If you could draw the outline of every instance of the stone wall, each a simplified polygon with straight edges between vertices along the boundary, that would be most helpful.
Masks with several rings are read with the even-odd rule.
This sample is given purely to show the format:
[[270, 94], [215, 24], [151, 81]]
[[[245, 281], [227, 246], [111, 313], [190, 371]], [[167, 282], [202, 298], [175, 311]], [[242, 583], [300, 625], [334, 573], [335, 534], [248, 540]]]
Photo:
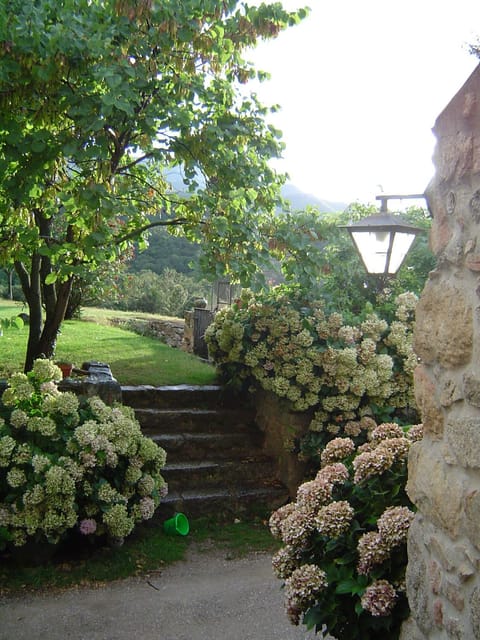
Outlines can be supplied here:
[[269, 392], [259, 390], [254, 394], [253, 401], [256, 412], [255, 422], [265, 434], [263, 447], [266, 453], [276, 460], [278, 471], [278, 477], [288, 489], [290, 497], [294, 500], [299, 485], [304, 482], [306, 465], [299, 460], [297, 448], [299, 439], [308, 431], [308, 427], [312, 418], [311, 414], [291, 411], [288, 402]]
[[184, 321], [180, 319], [175, 321], [173, 320], [162, 320], [151, 318], [130, 318], [126, 319], [117, 317], [113, 317], [108, 320], [112, 325], [121, 327], [138, 334], [159, 339], [169, 346], [176, 348], [183, 348], [184, 326]]
[[421, 361], [416, 373], [416, 394], [424, 425], [424, 439], [412, 447], [409, 464], [408, 494], [419, 510], [410, 531], [407, 576], [407, 590], [412, 616], [402, 630], [402, 640], [473, 639], [480, 638], [480, 252], [480, 66], [463, 87], [439, 116], [434, 127], [437, 143], [434, 159], [435, 176], [427, 190], [428, 205], [433, 216], [431, 246], [438, 259], [438, 268], [431, 273], [418, 306], [415, 350]]

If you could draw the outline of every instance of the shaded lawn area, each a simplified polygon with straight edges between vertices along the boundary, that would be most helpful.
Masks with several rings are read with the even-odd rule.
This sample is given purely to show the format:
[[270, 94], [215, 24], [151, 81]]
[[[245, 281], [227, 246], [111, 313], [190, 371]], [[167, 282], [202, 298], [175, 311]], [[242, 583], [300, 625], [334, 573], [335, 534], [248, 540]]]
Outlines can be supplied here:
[[[213, 384], [216, 380], [216, 372], [213, 366], [192, 355], [168, 346], [156, 339], [138, 335], [123, 329], [93, 322], [75, 321], [64, 321], [58, 340], [55, 360], [72, 362], [79, 368], [83, 362], [94, 360], [109, 364], [113, 374], [120, 384], [127, 385], [148, 384], [153, 385], [202, 384]], [[11, 370], [22, 370], [28, 334], [28, 326], [20, 330], [12, 328], [5, 331], [0, 341], [0, 377], [5, 377]]]

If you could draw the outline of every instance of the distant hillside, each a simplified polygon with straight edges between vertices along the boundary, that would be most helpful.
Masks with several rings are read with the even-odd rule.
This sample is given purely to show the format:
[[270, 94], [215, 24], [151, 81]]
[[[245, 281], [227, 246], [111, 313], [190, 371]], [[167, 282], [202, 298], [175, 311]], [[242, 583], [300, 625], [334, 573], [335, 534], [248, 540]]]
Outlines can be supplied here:
[[299, 210], [303, 209], [307, 206], [314, 206], [318, 208], [320, 212], [342, 212], [347, 208], [347, 204], [339, 202], [333, 202], [321, 199], [311, 194], [306, 193], [302, 191], [292, 183], [286, 183], [282, 188], [281, 193], [284, 198], [290, 201], [293, 210]]
[[[305, 192], [292, 183], [287, 183], [281, 188], [281, 193], [284, 198], [290, 201], [293, 210], [299, 210], [309, 206], [314, 206], [318, 208], [320, 212], [342, 212], [347, 208], [347, 204], [340, 202], [334, 202], [322, 199], [314, 195]], [[177, 167], [168, 171], [165, 176], [172, 186], [172, 191], [187, 196], [187, 192], [185, 184], [182, 177], [182, 170]], [[201, 178], [199, 175], [199, 180], [201, 183]]]
[[[168, 267], [189, 275], [196, 271], [188, 265], [197, 263], [200, 247], [182, 238], [172, 236], [163, 228], [157, 228], [152, 231], [149, 241], [149, 247], [141, 253], [137, 252], [129, 267], [129, 271], [136, 272], [144, 270], [150, 270], [160, 274]], [[311, 194], [307, 194], [291, 183], [287, 183], [282, 189], [282, 196], [290, 202], [292, 210], [301, 210], [308, 206], [314, 206], [324, 213], [343, 211], [346, 207], [345, 203], [332, 202], [320, 199]], [[168, 178], [174, 187], [181, 192], [181, 174], [169, 174]]]

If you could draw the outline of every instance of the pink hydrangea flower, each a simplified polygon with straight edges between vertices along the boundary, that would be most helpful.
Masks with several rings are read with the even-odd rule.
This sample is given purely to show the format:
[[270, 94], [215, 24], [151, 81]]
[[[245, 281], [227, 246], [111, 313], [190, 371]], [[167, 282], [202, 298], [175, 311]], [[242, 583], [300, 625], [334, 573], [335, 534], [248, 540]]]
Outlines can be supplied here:
[[97, 528], [97, 525], [95, 520], [90, 518], [88, 519], [84, 519], [80, 521], [79, 528], [81, 534], [84, 535], [89, 535], [94, 534]]
[[377, 580], [367, 588], [362, 597], [361, 600], [362, 607], [373, 616], [378, 617], [388, 616], [394, 607], [396, 602], [396, 592], [392, 585], [387, 580]]

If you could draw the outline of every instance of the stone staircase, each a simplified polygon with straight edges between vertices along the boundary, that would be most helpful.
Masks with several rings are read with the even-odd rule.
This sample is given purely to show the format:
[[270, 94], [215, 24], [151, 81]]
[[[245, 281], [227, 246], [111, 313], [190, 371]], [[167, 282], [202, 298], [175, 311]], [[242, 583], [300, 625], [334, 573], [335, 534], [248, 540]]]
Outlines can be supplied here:
[[167, 451], [167, 461], [163, 475], [169, 486], [169, 493], [158, 510], [159, 515], [169, 516], [174, 512], [182, 512], [188, 516], [221, 515], [226, 517], [270, 511], [287, 501], [289, 492], [278, 480], [275, 462], [262, 451], [263, 434], [254, 422], [254, 412], [246, 400], [242, 401], [219, 386], [191, 386], [182, 385], [162, 387], [141, 386], [137, 387], [122, 386], [122, 402], [133, 408], [144, 432]]

